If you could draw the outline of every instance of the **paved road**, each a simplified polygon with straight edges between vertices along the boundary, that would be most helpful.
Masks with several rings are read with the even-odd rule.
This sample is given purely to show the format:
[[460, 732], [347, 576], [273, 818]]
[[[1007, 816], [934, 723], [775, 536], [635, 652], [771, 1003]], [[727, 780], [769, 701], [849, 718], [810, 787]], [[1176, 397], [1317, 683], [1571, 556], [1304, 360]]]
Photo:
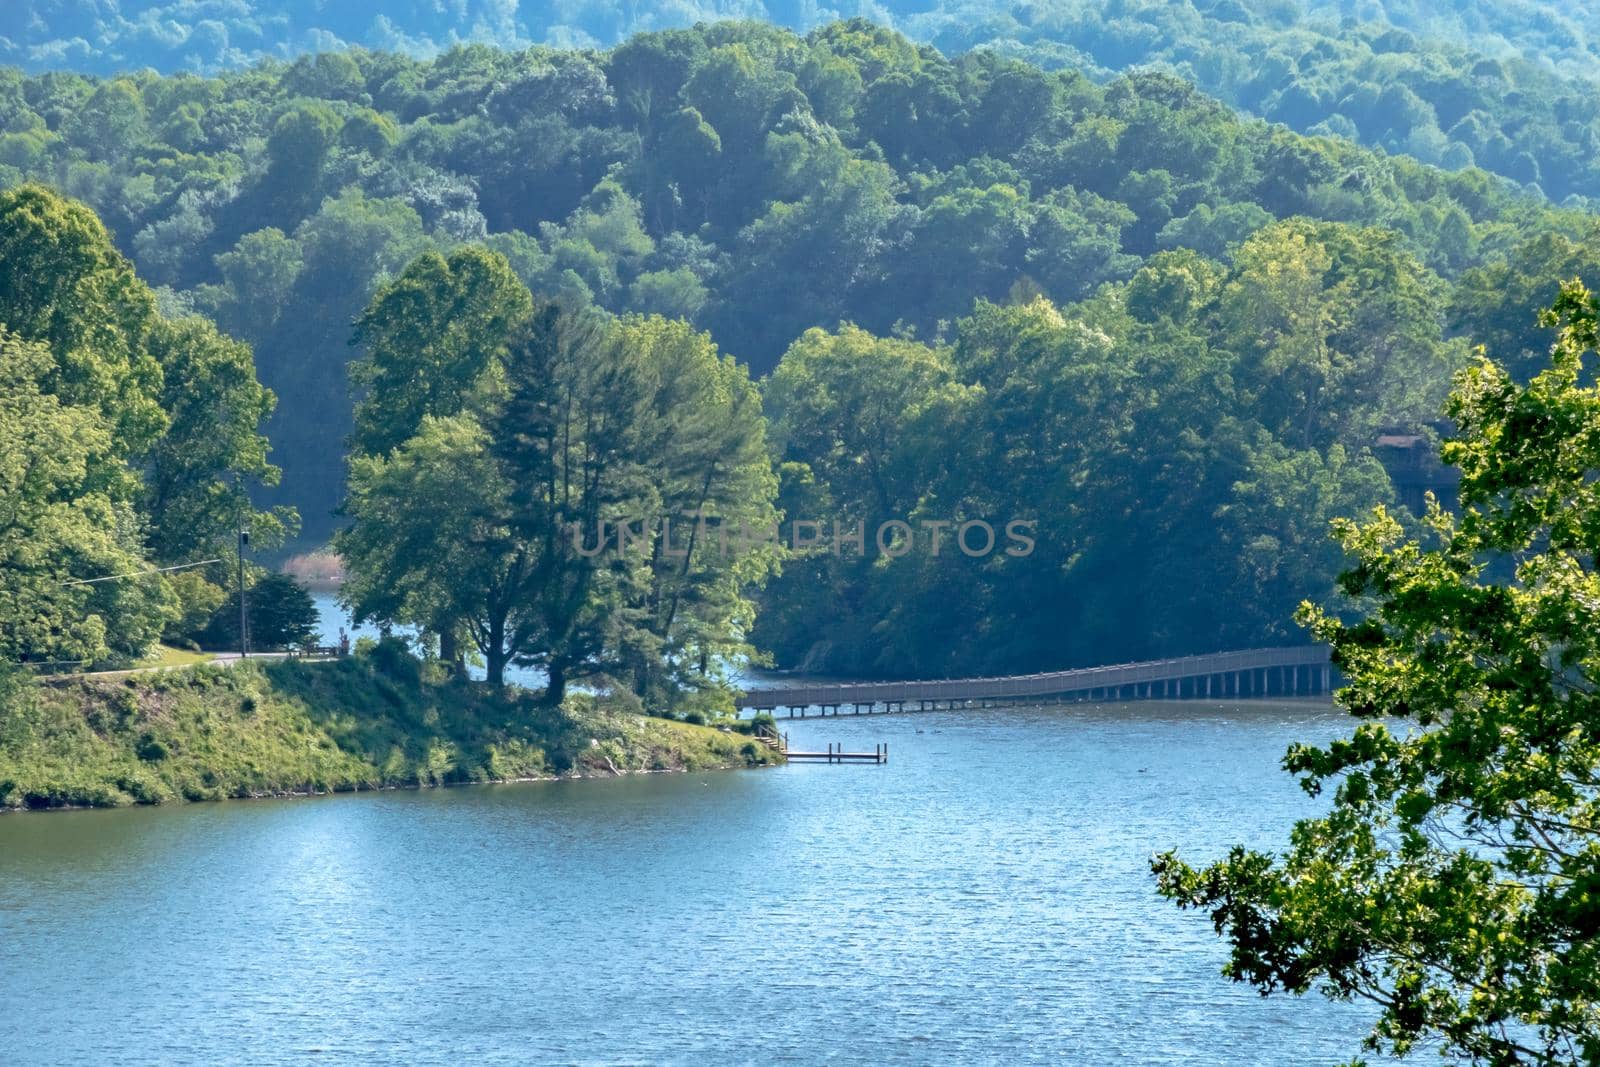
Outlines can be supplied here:
[[[230, 667], [244, 661], [238, 652], [214, 654], [213, 658], [198, 663], [158, 665], [111, 671], [40, 676], [40, 681], [55, 682], [78, 679], [101, 680], [114, 680], [136, 675], [186, 669], [196, 666], [207, 665]], [[276, 661], [289, 658], [289, 653], [252, 653], [247, 659], [255, 661]]]

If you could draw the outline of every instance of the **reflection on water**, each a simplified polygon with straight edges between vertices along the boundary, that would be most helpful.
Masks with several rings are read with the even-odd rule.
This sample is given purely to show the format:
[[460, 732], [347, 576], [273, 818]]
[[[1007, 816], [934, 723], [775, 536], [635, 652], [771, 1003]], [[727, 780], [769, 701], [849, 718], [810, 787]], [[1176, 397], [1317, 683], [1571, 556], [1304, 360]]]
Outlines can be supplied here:
[[1263, 999], [1216, 976], [1224, 954], [1203, 917], [1179, 913], [1155, 898], [1145, 863], [1152, 852], [1178, 844], [1199, 859], [1238, 841], [1271, 846], [1312, 804], [1276, 766], [1290, 740], [1326, 737], [1346, 724], [1317, 705], [1217, 707], [1175, 703], [832, 718], [786, 724], [796, 745], [892, 746], [889, 766], [798, 766], [772, 770], [0, 818], [0, 1062], [154, 1061], [483, 1062], [891, 1062], [1063, 1060], [1076, 1063], [1331, 1063], [1356, 1055], [1362, 1011], [1317, 1000]]

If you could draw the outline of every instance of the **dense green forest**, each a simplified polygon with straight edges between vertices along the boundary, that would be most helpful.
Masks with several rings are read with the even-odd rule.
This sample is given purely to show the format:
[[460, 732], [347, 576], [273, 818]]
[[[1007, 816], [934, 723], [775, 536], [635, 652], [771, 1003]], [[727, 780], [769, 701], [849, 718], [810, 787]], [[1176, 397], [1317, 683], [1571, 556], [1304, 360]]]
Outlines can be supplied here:
[[1201, 4], [1150, 2], [1009, 6], [969, 0], [935, 21], [913, 20], [914, 30], [948, 52], [987, 45], [1051, 68], [1071, 65], [1102, 79], [1132, 68], [1167, 69], [1234, 107], [1309, 134], [1334, 134], [1454, 170], [1477, 165], [1559, 200], [1593, 197], [1600, 188], [1600, 132], [1594, 47], [1588, 30], [1554, 5], [1529, 5], [1526, 14], [1500, 6], [1468, 5], [1427, 18], [1407, 5], [1307, 5], [1305, 11], [1270, 0]]
[[610, 309], [682, 316], [711, 331], [719, 344], [763, 374], [806, 328], [850, 322], [877, 333], [936, 339], [979, 298], [1006, 300], [1018, 287], [1066, 305], [1130, 275], [1145, 256], [1186, 247], [1216, 259], [1271, 219], [1297, 215], [1393, 229], [1427, 269], [1449, 278], [1542, 232], [1581, 236], [1584, 217], [1556, 214], [1474, 170], [1451, 175], [1326, 139], [1307, 139], [1244, 120], [1169, 77], [1142, 75], [1101, 87], [1071, 71], [1050, 73], [984, 52], [949, 58], [864, 23], [841, 23], [804, 37], [748, 23], [642, 37], [609, 53], [460, 49], [428, 63], [393, 54], [327, 55], [214, 79], [142, 76], [102, 82], [64, 73], [12, 79], [0, 91], [13, 133], [0, 137], [0, 181], [42, 180], [93, 205], [147, 280], [170, 289], [170, 306], [201, 311], [254, 347], [262, 378], [283, 400], [270, 429], [289, 500], [301, 506], [308, 541], [327, 537], [341, 490], [343, 441], [351, 426], [345, 371], [351, 322], [377, 287], [422, 252], [480, 240], [505, 255], [532, 290]]
[[453, 45], [609, 47], [640, 33], [733, 18], [767, 20], [804, 33], [835, 19], [863, 15], [951, 54], [986, 47], [1053, 69], [1071, 67], [1101, 82], [1136, 69], [1168, 70], [1233, 106], [1308, 133], [1333, 133], [1455, 170], [1475, 164], [1558, 199], [1594, 196], [1598, 143], [1593, 11], [1540, 1], [1509, 5], [1470, 0], [1435, 5], [1315, 0], [1120, 0], [1112, 4], [1005, 0], [765, 0], [568, 0], [552, 3], [468, 0], [447, 5], [392, 2], [343, 6], [287, 0], [248, 9], [222, 2], [26, 0], [0, 16], [0, 60], [32, 70], [61, 68], [106, 75], [145, 67], [215, 73], [261, 61], [356, 46], [430, 57]]
[[[267, 427], [283, 486], [257, 471], [256, 505], [297, 505], [308, 546], [332, 536], [353, 447], [345, 553], [358, 559], [357, 608], [559, 674], [600, 668], [631, 677], [641, 691], [708, 684], [707, 663], [752, 641], [788, 665], [880, 673], [1026, 669], [1281, 640], [1294, 603], [1330, 588], [1337, 563], [1326, 520], [1395, 496], [1372, 446], [1380, 429], [1428, 430], [1472, 335], [1519, 367], [1546, 347], [1532, 322], [1559, 278], [1600, 260], [1593, 221], [1475, 168], [1456, 172], [1243, 118], [1174, 76], [1147, 72], [1107, 82], [978, 50], [953, 57], [856, 20], [797, 34], [750, 22], [638, 36], [610, 51], [455, 49], [427, 61], [392, 52], [332, 53], [210, 77], [6, 73], [0, 80], [0, 184], [39, 181], [92, 205], [153, 292], [151, 315], [194, 323], [198, 312], [253, 347], [260, 377], [280, 400]], [[678, 576], [639, 558], [614, 571], [563, 555], [560, 572], [526, 573], [535, 503], [496, 488], [583, 478], [583, 463], [508, 446], [508, 407], [548, 412], [553, 396], [518, 391], [533, 366], [575, 419], [611, 410], [678, 409], [766, 452], [723, 506], [752, 516], [776, 503], [789, 521], [907, 522], [922, 547], [893, 559], [812, 550], [756, 592], [769, 558]], [[465, 477], [503, 519], [482, 572], [511, 585], [442, 599], [439, 568], [405, 569], [405, 500]], [[613, 444], [593, 516], [690, 505], [700, 440], [660, 467], [675, 419], [644, 420]], [[933, 551], [934, 523], [1027, 521], [1038, 549], [1026, 558]], [[559, 366], [568, 331], [633, 385], [621, 391]], [[563, 581], [576, 595], [515, 616], [503, 592]], [[735, 412], [703, 398], [741, 393], [729, 356], [763, 383]], [[437, 567], [463, 566], [457, 542], [434, 534]], [[552, 300], [579, 326], [538, 328]], [[678, 375], [702, 391], [669, 404]]]

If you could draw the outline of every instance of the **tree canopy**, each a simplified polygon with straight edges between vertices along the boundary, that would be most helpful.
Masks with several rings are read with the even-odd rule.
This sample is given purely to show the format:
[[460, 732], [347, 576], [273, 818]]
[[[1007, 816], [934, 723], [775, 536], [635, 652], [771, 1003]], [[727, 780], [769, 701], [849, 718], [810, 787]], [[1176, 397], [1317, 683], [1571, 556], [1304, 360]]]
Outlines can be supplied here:
[[[142, 275], [169, 289], [168, 308], [191, 307], [254, 348], [262, 381], [282, 399], [266, 424], [285, 483], [257, 494], [258, 503], [291, 502], [305, 515], [304, 543], [321, 544], [336, 525], [346, 439], [356, 429], [345, 387], [350, 323], [424, 251], [449, 259], [476, 244], [500, 253], [523, 284], [541, 296], [605, 311], [682, 317], [762, 375], [805, 330], [845, 325], [939, 343], [979, 299], [1004, 304], [1016, 293], [1040, 293], [1059, 307], [1090, 299], [1160, 252], [1193, 249], [1220, 263], [1265, 225], [1293, 217], [1393, 232], [1392, 246], [1447, 282], [1512, 261], [1526, 241], [1584, 241], [1590, 220], [1475, 168], [1452, 171], [1243, 118], [1175, 73], [1017, 60], [994, 49], [944, 54], [878, 25], [855, 20], [817, 26], [804, 36], [760, 23], [715, 23], [636, 36], [610, 50], [461, 46], [416, 59], [400, 51], [348, 51], [199, 76], [14, 75], [0, 94], [0, 186], [38, 179], [88, 202]], [[1485, 288], [1492, 316], [1504, 296]]]
[[636, 316], [614, 321], [532, 298], [499, 254], [476, 249], [444, 259], [425, 254], [377, 296], [357, 327], [365, 355], [355, 374], [367, 389], [359, 408], [347, 512], [354, 522], [335, 539], [353, 574], [343, 595], [357, 616], [416, 626], [437, 637], [445, 660], [467, 642], [483, 657], [491, 684], [502, 684], [508, 665], [539, 667], [548, 677], [547, 698], [559, 704], [569, 681], [604, 674], [630, 687], [660, 711], [721, 691], [725, 665], [752, 651], [746, 639], [755, 612], [747, 594], [764, 579], [776, 553], [764, 544], [717, 536], [732, 527], [771, 527], [775, 489], [759, 394], [746, 371], [682, 321]]
[[155, 570], [217, 558], [231, 546], [241, 523], [251, 524], [267, 546], [293, 530], [293, 511], [257, 512], [249, 506], [248, 489], [277, 478], [260, 427], [275, 399], [256, 379], [250, 350], [195, 315], [166, 316], [91, 210], [36, 184], [0, 192], [0, 457], [0, 661], [83, 663], [138, 658], [164, 633], [192, 637], [222, 594], [202, 571], [166, 577]]

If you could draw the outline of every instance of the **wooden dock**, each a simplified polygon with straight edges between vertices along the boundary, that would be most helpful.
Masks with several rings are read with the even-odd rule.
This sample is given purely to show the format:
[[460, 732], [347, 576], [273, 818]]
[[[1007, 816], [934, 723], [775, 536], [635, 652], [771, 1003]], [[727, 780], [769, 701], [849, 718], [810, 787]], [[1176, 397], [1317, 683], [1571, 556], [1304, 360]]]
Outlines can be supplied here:
[[738, 694], [737, 705], [744, 710], [773, 712], [784, 707], [789, 717], [805, 717], [814, 709], [824, 716], [837, 715], [848, 705], [855, 715], [1083, 701], [1227, 698], [1316, 695], [1329, 694], [1334, 681], [1327, 648], [1314, 646], [1247, 650], [1016, 676], [833, 684], [801, 684], [754, 689]]
[[784, 754], [789, 761], [802, 761], [836, 763], [859, 763], [886, 764], [888, 760], [888, 745], [884, 743], [876, 746], [873, 752], [848, 752], [843, 750], [841, 745], [830, 744], [826, 751], [801, 751], [785, 749]]
[[756, 733], [755, 739], [760, 743], [784, 756], [788, 761], [811, 762], [888, 764], [888, 743], [877, 744], [873, 752], [844, 752], [842, 745], [830, 744], [825, 751], [793, 750], [789, 748], [787, 734]]

